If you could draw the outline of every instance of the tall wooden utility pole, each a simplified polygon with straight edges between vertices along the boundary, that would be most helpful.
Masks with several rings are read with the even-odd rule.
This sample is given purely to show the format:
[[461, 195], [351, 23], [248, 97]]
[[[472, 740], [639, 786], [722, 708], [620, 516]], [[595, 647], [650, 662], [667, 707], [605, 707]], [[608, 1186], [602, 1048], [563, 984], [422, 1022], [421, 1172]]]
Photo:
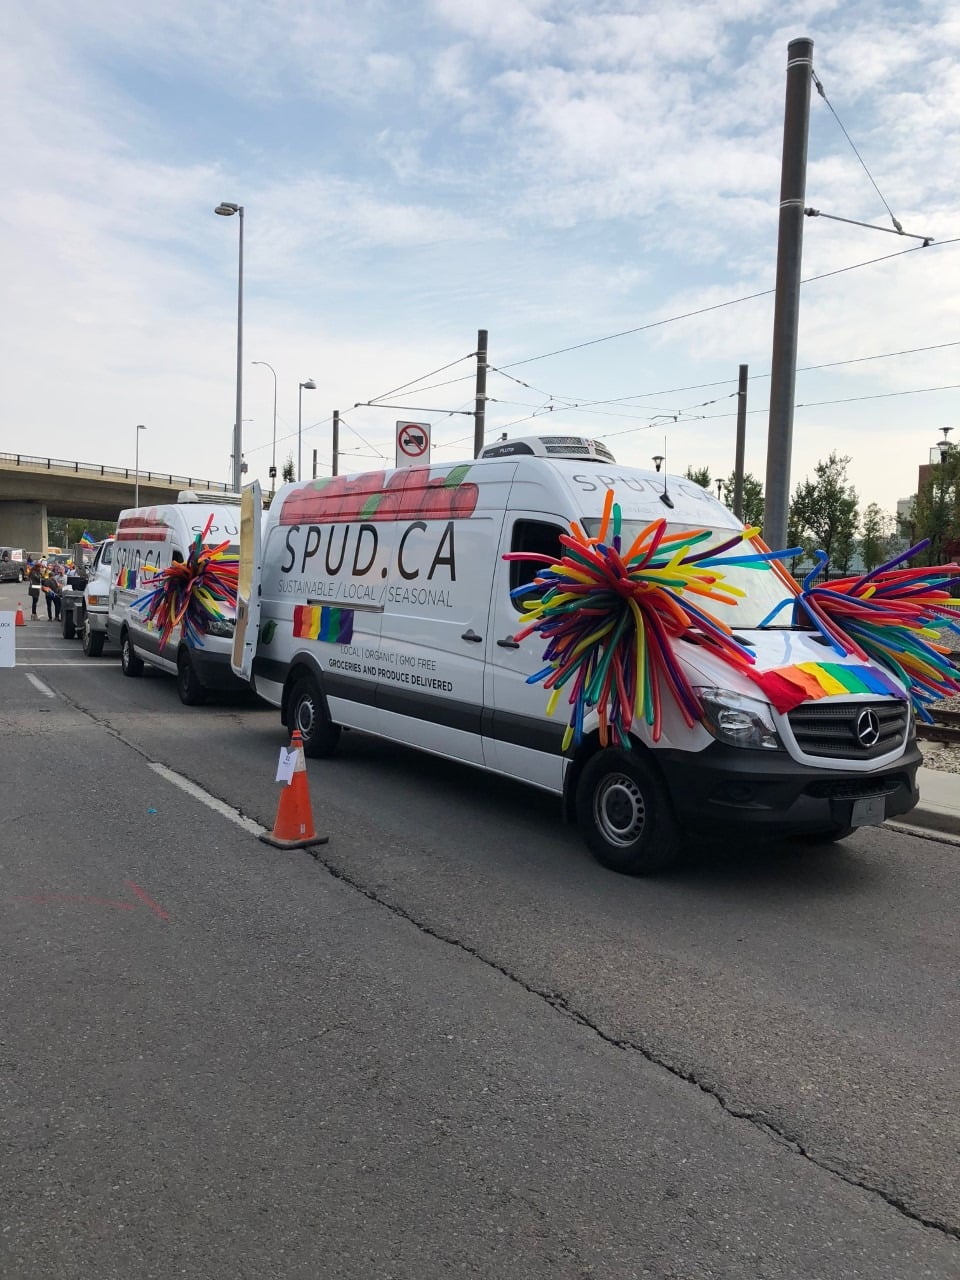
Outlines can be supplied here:
[[739, 367], [738, 399], [734, 479], [733, 510], [738, 520], [743, 521], [743, 492], [744, 470], [748, 365], [742, 363]]
[[789, 42], [786, 85], [771, 378], [771, 386], [765, 490], [764, 540], [775, 550], [786, 546], [795, 391], [804, 209], [813, 42], [810, 38], [798, 38]]
[[483, 447], [485, 432], [485, 416], [488, 340], [488, 331], [484, 329], [478, 329], [475, 412], [474, 457], [478, 456]]

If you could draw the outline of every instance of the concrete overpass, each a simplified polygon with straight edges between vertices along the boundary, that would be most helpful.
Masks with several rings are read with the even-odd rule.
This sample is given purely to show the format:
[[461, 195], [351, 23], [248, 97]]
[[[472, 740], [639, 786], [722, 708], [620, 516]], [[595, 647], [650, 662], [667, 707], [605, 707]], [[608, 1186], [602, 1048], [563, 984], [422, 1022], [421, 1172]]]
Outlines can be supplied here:
[[[133, 469], [11, 453], [0, 453], [0, 545], [19, 547], [27, 551], [45, 551], [48, 544], [47, 515], [90, 520], [115, 520], [122, 509], [133, 506], [136, 473]], [[175, 501], [177, 493], [185, 489], [216, 492], [230, 491], [227, 483], [183, 475], [142, 471], [138, 474], [140, 505], [151, 505]]]

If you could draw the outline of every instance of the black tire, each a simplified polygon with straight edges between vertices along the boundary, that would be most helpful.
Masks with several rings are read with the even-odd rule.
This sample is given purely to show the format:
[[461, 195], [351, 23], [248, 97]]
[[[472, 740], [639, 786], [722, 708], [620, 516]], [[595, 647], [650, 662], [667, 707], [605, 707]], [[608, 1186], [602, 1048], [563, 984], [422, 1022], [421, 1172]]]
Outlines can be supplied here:
[[637, 753], [610, 748], [601, 750], [588, 761], [581, 774], [576, 789], [576, 809], [577, 821], [586, 842], [597, 861], [609, 869], [626, 875], [641, 875], [663, 870], [677, 862], [681, 848], [678, 828], [663, 785], [651, 766]]
[[198, 677], [188, 648], [184, 647], [178, 652], [177, 667], [177, 688], [180, 699], [183, 704], [189, 706], [195, 706], [202, 705], [207, 699], [207, 690]]
[[93, 631], [90, 625], [89, 618], [84, 623], [82, 638], [82, 646], [84, 654], [90, 657], [100, 657], [103, 650], [105, 637], [102, 631]]
[[322, 696], [314, 678], [306, 674], [298, 679], [291, 690], [287, 706], [287, 724], [290, 729], [299, 729], [303, 739], [304, 754], [312, 759], [332, 756], [336, 752], [342, 727], [331, 722]]
[[74, 623], [74, 616], [72, 611], [65, 611], [62, 616], [62, 634], [64, 639], [71, 640], [75, 638], [76, 630]]
[[125, 628], [121, 635], [121, 667], [124, 675], [130, 677], [138, 677], [142, 675], [144, 663], [136, 654], [128, 631]]

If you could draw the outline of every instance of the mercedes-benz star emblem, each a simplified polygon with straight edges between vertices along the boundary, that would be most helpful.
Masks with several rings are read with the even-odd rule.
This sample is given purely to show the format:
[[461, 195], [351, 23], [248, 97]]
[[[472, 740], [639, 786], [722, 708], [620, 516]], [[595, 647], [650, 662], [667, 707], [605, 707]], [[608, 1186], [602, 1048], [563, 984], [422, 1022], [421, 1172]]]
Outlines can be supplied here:
[[865, 748], [870, 748], [876, 745], [880, 736], [880, 722], [877, 713], [871, 709], [865, 709], [859, 715], [856, 722], [856, 734], [861, 745]]

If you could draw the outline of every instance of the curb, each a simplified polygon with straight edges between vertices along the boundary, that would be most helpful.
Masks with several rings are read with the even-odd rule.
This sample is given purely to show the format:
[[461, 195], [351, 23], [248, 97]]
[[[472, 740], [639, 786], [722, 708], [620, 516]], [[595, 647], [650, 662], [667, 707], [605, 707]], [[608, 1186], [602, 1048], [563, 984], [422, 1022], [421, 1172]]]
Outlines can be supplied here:
[[960, 814], [936, 807], [926, 806], [921, 804], [900, 819], [888, 820], [884, 825], [892, 829], [910, 834], [918, 834], [943, 838], [946, 842], [960, 844]]

